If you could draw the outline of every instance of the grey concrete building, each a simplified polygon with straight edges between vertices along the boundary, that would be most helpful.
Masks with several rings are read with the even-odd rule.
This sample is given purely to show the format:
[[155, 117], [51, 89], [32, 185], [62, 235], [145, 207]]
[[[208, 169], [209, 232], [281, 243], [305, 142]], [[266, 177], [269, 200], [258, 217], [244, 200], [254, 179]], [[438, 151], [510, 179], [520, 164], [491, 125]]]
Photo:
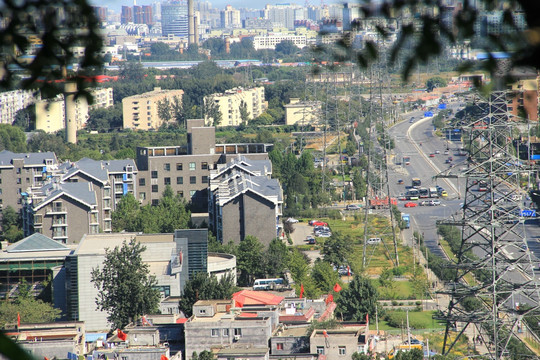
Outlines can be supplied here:
[[281, 236], [281, 222], [283, 198], [282, 190], [278, 180], [270, 178], [272, 171], [271, 161], [267, 160], [251, 160], [244, 157], [240, 157], [223, 166], [219, 166], [216, 171], [211, 172], [209, 199], [209, 221], [218, 241], [225, 242], [232, 240], [237, 244], [250, 234], [256, 237], [262, 242], [268, 244], [275, 238]]
[[368, 326], [365, 322], [364, 324], [351, 324], [335, 329], [321, 330], [323, 329], [315, 329], [310, 336], [310, 353], [320, 355], [324, 355], [327, 360], [337, 360], [345, 358], [350, 358], [354, 352], [363, 353], [368, 353]]
[[4, 150], [0, 152], [0, 209], [11, 206], [16, 210], [22, 209], [21, 194], [30, 190], [39, 188], [46, 183], [48, 178], [56, 168], [58, 164], [56, 156], [53, 152], [33, 153], [14, 153], [10, 151]]
[[136, 196], [137, 170], [135, 162], [133, 159], [98, 161], [87, 158], [84, 158], [74, 163], [68, 162], [59, 166], [59, 177], [62, 182], [89, 182], [96, 194], [97, 204], [99, 216], [102, 221], [101, 232], [112, 232], [112, 211], [116, 210], [116, 205], [124, 195], [130, 193]]
[[229, 347], [234, 344], [249, 346], [255, 345], [267, 348], [272, 332], [272, 324], [270, 318], [256, 315], [247, 317], [235, 312], [227, 311], [230, 305], [226, 306], [225, 312], [219, 310], [218, 305], [209, 300], [207, 301], [200, 301], [195, 304], [193, 308], [194, 315], [185, 324], [185, 354], [191, 354], [195, 351], [198, 353], [205, 350], [215, 350]]
[[76, 243], [86, 234], [97, 234], [104, 225], [100, 218], [96, 193], [93, 189], [91, 184], [86, 182], [66, 183], [62, 184], [53, 182], [29, 193], [22, 194], [23, 204], [22, 215], [24, 236], [27, 236], [37, 232], [63, 243], [69, 244]]
[[226, 163], [228, 159], [241, 154], [253, 159], [268, 159], [268, 153], [272, 148], [273, 144], [215, 144], [215, 127], [204, 127], [204, 119], [193, 119], [187, 121], [187, 146], [145, 147], [137, 147], [137, 160], [138, 180], [137, 197], [142, 204], [150, 203], [157, 205], [166, 186], [170, 185], [175, 193], [193, 204], [197, 212], [206, 212], [208, 197], [207, 192], [209, 181], [210, 171], [216, 168], [217, 164]]
[[306, 325], [298, 326], [281, 327], [275, 332], [270, 341], [270, 351], [272, 356], [278, 356], [280, 357], [289, 355], [293, 356], [299, 354], [308, 354], [310, 350], [309, 334], [307, 334], [308, 328], [307, 324]]

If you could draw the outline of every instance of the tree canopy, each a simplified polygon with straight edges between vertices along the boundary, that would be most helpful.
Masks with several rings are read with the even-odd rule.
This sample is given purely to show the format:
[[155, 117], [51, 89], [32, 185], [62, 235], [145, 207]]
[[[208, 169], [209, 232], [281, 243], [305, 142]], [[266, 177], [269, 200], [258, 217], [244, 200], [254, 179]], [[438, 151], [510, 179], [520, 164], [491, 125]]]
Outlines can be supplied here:
[[338, 299], [337, 300], [337, 312], [342, 314], [345, 320], [362, 321], [366, 319], [366, 315], [374, 315], [378, 298], [378, 292], [372, 284], [370, 280], [357, 275], [355, 275], [347, 288], [342, 290]]
[[107, 319], [111, 324], [113, 329], [118, 328], [123, 328], [128, 324], [144, 314], [157, 312], [160, 296], [159, 291], [154, 287], [158, 284], [154, 276], [150, 274], [149, 265], [143, 262], [142, 253], [147, 249], [132, 238], [129, 243], [124, 241], [121, 247], [116, 247], [112, 249], [106, 249], [105, 258], [102, 268], [92, 269], [91, 280], [99, 291], [96, 302], [99, 309], [108, 313]]
[[229, 275], [225, 275], [218, 280], [215, 276], [211, 276], [203, 272], [199, 272], [190, 280], [185, 284], [182, 298], [179, 303], [180, 310], [188, 317], [192, 315], [192, 306], [199, 300], [230, 299], [232, 295], [237, 289], [235, 285], [233, 276]]

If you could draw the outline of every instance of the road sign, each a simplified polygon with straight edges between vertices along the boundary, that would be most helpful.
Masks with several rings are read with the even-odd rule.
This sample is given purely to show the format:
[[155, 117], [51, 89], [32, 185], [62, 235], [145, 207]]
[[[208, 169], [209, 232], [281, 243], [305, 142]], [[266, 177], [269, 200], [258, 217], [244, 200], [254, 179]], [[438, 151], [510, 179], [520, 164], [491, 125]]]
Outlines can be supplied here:
[[534, 209], [525, 209], [521, 211], [520, 216], [525, 217], [536, 217], [536, 210]]

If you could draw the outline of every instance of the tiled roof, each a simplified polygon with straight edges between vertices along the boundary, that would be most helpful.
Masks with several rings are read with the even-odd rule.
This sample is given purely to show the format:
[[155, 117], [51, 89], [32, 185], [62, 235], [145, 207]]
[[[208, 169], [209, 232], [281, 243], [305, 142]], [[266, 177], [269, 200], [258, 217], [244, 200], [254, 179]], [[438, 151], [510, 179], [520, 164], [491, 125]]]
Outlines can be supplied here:
[[51, 251], [64, 250], [70, 250], [66, 246], [42, 234], [38, 233], [35, 233], [9, 246], [6, 250], [8, 253], [23, 252]]
[[6, 150], [2, 150], [4, 151], [0, 151], [0, 166], [11, 165], [14, 159], [24, 159], [24, 165], [45, 165], [45, 160], [49, 160], [52, 159], [54, 164], [56, 164], [56, 157], [53, 152], [31, 153], [16, 153]]
[[233, 299], [236, 305], [242, 307], [245, 305], [278, 305], [283, 301], [284, 297], [278, 296], [268, 292], [263, 291], [243, 290], [233, 294]]

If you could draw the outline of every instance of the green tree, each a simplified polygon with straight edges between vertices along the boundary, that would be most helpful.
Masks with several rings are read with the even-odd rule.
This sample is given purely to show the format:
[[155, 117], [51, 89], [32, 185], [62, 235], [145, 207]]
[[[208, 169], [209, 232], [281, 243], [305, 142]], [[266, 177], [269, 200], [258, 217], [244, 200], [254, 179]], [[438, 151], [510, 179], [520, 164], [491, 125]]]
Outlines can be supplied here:
[[368, 314], [373, 315], [375, 314], [377, 299], [378, 301], [378, 295], [377, 291], [369, 279], [356, 275], [355, 275], [348, 287], [340, 292], [340, 296], [337, 300], [337, 312], [342, 314], [345, 320], [360, 321], [364, 320]]
[[15, 126], [17, 126], [23, 129], [23, 131], [31, 131], [35, 126], [36, 114], [35, 110], [35, 106], [30, 105], [25, 108], [16, 112], [13, 124]]
[[289, 40], [284, 40], [277, 44], [276, 43], [275, 49], [276, 53], [283, 55], [292, 55], [296, 53], [300, 50], [294, 43], [293, 41]]
[[332, 237], [325, 239], [321, 253], [324, 257], [324, 261], [325, 261], [335, 266], [339, 266], [347, 264], [347, 259], [353, 252], [352, 244], [352, 240], [348, 236], [344, 236], [338, 232], [334, 232]]
[[112, 214], [112, 225], [113, 231], [118, 232], [125, 230], [126, 231], [136, 231], [135, 224], [134, 220], [139, 212], [140, 208], [139, 202], [135, 198], [133, 194], [129, 193], [121, 198]]
[[15, 210], [12, 206], [8, 205], [5, 209], [2, 210], [2, 233], [0, 236], [3, 240], [6, 240], [11, 243], [15, 242], [23, 238], [22, 223], [21, 215], [15, 211]]
[[151, 275], [148, 264], [143, 262], [142, 254], [147, 248], [133, 239], [128, 243], [124, 241], [121, 247], [116, 247], [112, 250], [106, 249], [103, 267], [92, 269], [91, 280], [99, 291], [96, 301], [99, 309], [108, 313], [107, 320], [111, 323], [113, 328], [122, 328], [142, 315], [149, 313], [155, 313], [158, 309], [160, 294], [155, 287], [157, 283], [155, 276]]
[[158, 215], [159, 232], [164, 233], [171, 233], [178, 229], [187, 229], [191, 215], [187, 208], [186, 201], [175, 195], [170, 185], [167, 185], [163, 193], [156, 211]]
[[431, 91], [435, 88], [440, 87], [445, 87], [447, 84], [446, 80], [443, 78], [439, 76], [435, 76], [430, 78], [426, 81], [426, 85], [427, 91]]
[[192, 306], [199, 300], [230, 299], [232, 295], [237, 289], [235, 285], [233, 276], [229, 274], [222, 277], [218, 280], [214, 275], [211, 276], [204, 272], [199, 272], [192, 277], [185, 285], [182, 298], [179, 303], [180, 310], [188, 317], [192, 315]]
[[164, 122], [169, 122], [172, 118], [170, 102], [168, 98], [165, 98], [165, 99], [158, 101], [158, 117]]
[[117, 102], [113, 107], [107, 108], [98, 108], [90, 111], [89, 116], [86, 127], [87, 129], [101, 131], [99, 132], [104, 132], [108, 131], [112, 129], [118, 129], [122, 128], [123, 124], [122, 104]]
[[242, 100], [239, 106], [239, 111], [241, 119], [244, 124], [246, 124], [250, 117], [250, 114], [247, 108], [247, 103]]
[[27, 152], [26, 140], [26, 136], [21, 128], [7, 124], [0, 124], [0, 150], [7, 150], [18, 153]]
[[278, 277], [282, 275], [286, 269], [289, 257], [289, 252], [284, 242], [278, 238], [274, 238], [270, 243], [268, 247], [264, 253], [265, 271], [266, 275], [270, 277]]
[[331, 291], [336, 283], [341, 283], [340, 277], [338, 273], [329, 262], [318, 259], [315, 262], [311, 272], [311, 277], [315, 283], [318, 289], [319, 289], [323, 292], [327, 292]]
[[424, 354], [422, 350], [416, 348], [409, 351], [401, 351], [396, 354], [395, 359], [398, 360], [423, 360], [424, 358]]
[[352, 360], [370, 360], [374, 357], [370, 354], [367, 354], [355, 352], [352, 355]]
[[165, 43], [161, 42], [156, 42], [151, 44], [150, 49], [151, 54], [157, 56], [170, 55], [171, 51], [170, 47]]
[[239, 243], [237, 251], [237, 267], [240, 272], [239, 283], [243, 286], [249, 286], [253, 283], [254, 279], [259, 277], [264, 274], [263, 251], [264, 246], [255, 236], [248, 235]]
[[223, 115], [222, 114], [217, 103], [215, 102], [213, 97], [210, 97], [204, 104], [204, 117], [211, 120], [213, 126], [217, 126], [221, 124], [222, 119]]

